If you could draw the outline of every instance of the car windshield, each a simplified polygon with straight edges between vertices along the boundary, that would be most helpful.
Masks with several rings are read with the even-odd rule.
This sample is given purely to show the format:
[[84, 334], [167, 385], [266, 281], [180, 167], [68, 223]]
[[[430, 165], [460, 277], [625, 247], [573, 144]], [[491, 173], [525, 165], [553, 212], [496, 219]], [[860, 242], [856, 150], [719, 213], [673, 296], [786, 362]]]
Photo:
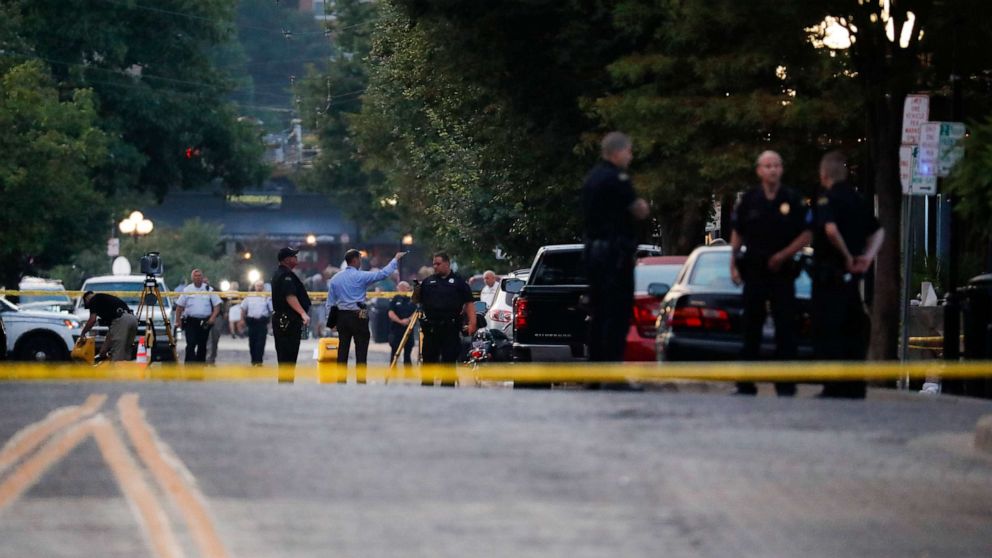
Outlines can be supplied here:
[[529, 283], [533, 285], [583, 285], [587, 283], [581, 250], [573, 250], [557, 252], [545, 252], [531, 276]]
[[[20, 300], [21, 304], [31, 303], [32, 302], [47, 302], [64, 303], [71, 302], [70, 298], [65, 294], [57, 291], [49, 295], [21, 295]], [[29, 288], [24, 290], [30, 290]]]
[[681, 264], [661, 264], [659, 265], [640, 265], [635, 268], [634, 276], [635, 280], [635, 292], [646, 292], [649, 285], [653, 283], [663, 283], [672, 286], [681, 268]]
[[[730, 251], [721, 251], [701, 254], [697, 257], [690, 274], [688, 284], [694, 286], [699, 286], [722, 290], [741, 290], [741, 287], [734, 284], [730, 277], [729, 261]], [[811, 289], [811, 280], [804, 268], [796, 280], [795, 284], [796, 296], [810, 297]]]
[[[125, 282], [105, 282], [85, 285], [83, 290], [91, 290], [95, 292], [135, 292], [134, 296], [119, 296], [128, 305], [136, 308], [139, 304], [139, 295], [143, 287], [143, 283], [137, 282]], [[171, 307], [171, 300], [167, 297], [163, 297], [165, 306], [167, 310]], [[158, 286], [161, 291], [166, 291], [164, 284], [159, 281]]]

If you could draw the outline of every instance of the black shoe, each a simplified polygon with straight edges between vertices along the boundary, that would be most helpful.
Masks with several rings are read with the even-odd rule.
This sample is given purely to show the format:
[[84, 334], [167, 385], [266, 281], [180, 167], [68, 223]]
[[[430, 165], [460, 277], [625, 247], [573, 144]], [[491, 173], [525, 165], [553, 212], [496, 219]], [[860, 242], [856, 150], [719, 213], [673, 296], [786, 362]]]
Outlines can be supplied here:
[[738, 382], [736, 385], [736, 390], [731, 395], [744, 396], [757, 396], [757, 388], [755, 384], [746, 382]]
[[780, 397], [795, 397], [797, 389], [795, 383], [788, 383], [777, 382], [775, 385], [776, 394]]

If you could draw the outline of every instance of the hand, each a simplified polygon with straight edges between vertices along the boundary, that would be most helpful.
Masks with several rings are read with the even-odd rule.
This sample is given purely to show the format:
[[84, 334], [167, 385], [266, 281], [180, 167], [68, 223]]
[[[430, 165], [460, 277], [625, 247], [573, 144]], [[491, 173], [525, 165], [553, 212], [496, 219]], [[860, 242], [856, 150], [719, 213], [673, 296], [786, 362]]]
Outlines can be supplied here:
[[769, 258], [768, 263], [768, 269], [773, 272], [778, 272], [781, 268], [787, 257], [780, 253], [776, 253]]
[[400, 320], [400, 324], [405, 326], [410, 324], [410, 318], [405, 318]]
[[397, 252], [394, 257], [394, 259], [399, 260], [403, 258], [407, 253], [402, 251], [401, 252]]
[[731, 279], [735, 285], [739, 285], [743, 282], [737, 266], [732, 262], [730, 268]]
[[472, 336], [477, 330], [477, 326], [471, 323], [467, 325], [467, 331], [469, 336]]
[[310, 319], [309, 315], [305, 314], [302, 314], [302, 319], [304, 327], [305, 326], [309, 325], [310, 321]]
[[208, 318], [207, 322], [206, 320], [206, 325], [212, 326], [213, 324], [214, 326], [215, 318]]
[[860, 256], [853, 258], [851, 266], [848, 268], [851, 273], [858, 274], [862, 274], [866, 272], [870, 268], [872, 261], [868, 257], [864, 256]]

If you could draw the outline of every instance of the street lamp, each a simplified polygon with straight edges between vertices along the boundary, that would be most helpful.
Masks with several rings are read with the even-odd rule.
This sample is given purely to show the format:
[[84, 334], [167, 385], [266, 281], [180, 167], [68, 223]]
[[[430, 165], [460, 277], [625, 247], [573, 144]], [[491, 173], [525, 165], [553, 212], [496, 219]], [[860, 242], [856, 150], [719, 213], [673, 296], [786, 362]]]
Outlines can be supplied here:
[[[401, 251], [408, 252], [413, 244], [414, 240], [413, 235], [408, 233], [402, 237], [401, 242]], [[403, 280], [402, 270], [402, 259], [398, 263], [397, 270], [400, 282]]]
[[129, 235], [135, 238], [149, 234], [154, 228], [151, 220], [144, 218], [143, 214], [139, 211], [133, 211], [129, 217], [121, 221], [118, 225], [120, 232], [124, 234]]
[[247, 275], [250, 285], [254, 285], [261, 277], [259, 270], [252, 268], [254, 269], [249, 270]]

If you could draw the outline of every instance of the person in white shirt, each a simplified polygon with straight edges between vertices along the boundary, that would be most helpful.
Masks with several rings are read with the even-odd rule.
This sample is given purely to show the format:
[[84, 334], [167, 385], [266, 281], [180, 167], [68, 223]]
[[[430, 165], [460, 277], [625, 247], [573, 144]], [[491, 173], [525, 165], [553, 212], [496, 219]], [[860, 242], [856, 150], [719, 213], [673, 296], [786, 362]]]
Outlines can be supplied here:
[[[252, 366], [262, 366], [269, 319], [273, 311], [271, 296], [258, 295], [249, 295], [240, 303], [239, 307], [242, 311], [242, 326], [247, 325]], [[264, 282], [258, 279], [253, 286], [253, 290], [258, 293], [264, 293]]]
[[186, 345], [185, 362], [205, 362], [207, 345], [210, 330], [213, 326], [220, 312], [221, 300], [216, 294], [202, 295], [192, 293], [197, 293], [213, 291], [204, 281], [203, 272], [199, 269], [193, 269], [191, 273], [192, 282], [184, 288], [183, 293], [176, 302], [176, 323], [180, 324], [185, 333]]
[[493, 270], [486, 270], [483, 275], [483, 279], [485, 284], [480, 293], [480, 300], [486, 303], [488, 310], [493, 304], [499, 288], [498, 279]]

